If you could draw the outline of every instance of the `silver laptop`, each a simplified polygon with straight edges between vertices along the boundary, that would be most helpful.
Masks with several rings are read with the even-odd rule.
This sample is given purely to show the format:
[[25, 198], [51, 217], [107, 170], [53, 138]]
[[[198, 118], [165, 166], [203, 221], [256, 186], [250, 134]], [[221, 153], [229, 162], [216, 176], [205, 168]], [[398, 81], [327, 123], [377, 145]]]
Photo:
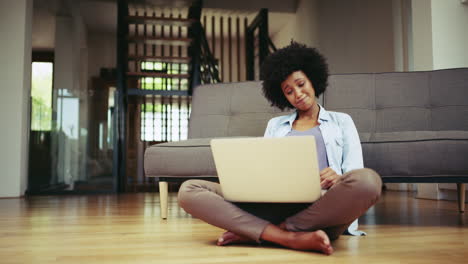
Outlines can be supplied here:
[[235, 138], [213, 139], [211, 143], [211, 147], [222, 191], [226, 200], [238, 202], [308, 203], [316, 201], [321, 195], [320, 179], [315, 140], [314, 136], [293, 136], [295, 137], [271, 138]]

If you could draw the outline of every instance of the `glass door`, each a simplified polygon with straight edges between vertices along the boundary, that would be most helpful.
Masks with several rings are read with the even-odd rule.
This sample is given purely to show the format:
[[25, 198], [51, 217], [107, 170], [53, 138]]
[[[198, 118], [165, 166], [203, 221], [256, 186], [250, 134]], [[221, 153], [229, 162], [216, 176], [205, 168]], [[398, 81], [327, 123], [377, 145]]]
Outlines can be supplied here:
[[[32, 65], [31, 117], [28, 194], [97, 193], [111, 193], [116, 192], [116, 180], [113, 175], [113, 146], [115, 75], [107, 74], [91, 77], [86, 86], [79, 89], [57, 88], [62, 86], [56, 80], [60, 71], [54, 72], [54, 61], [34, 61]], [[65, 83], [73, 83], [65, 79]]]

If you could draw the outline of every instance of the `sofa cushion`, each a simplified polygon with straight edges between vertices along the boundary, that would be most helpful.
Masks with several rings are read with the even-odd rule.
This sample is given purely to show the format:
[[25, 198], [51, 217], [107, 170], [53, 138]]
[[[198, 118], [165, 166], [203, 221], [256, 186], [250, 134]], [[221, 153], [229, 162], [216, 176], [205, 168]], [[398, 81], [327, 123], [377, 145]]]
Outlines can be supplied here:
[[268, 120], [274, 117], [290, 113], [290, 111], [283, 112], [278, 109], [271, 106], [262, 93], [260, 81], [251, 81], [250, 82], [230, 83], [203, 85], [197, 87], [194, 92], [192, 100], [192, 110], [189, 125], [188, 138], [201, 138], [224, 137], [247, 136], [263, 136]]
[[465, 161], [468, 156], [468, 131], [407, 131], [405, 132], [385, 132], [368, 134], [361, 136], [364, 159], [364, 165], [377, 171], [382, 177], [389, 176], [466, 176], [468, 169], [468, 162]]
[[468, 68], [431, 71], [411, 72], [377, 73], [373, 74], [339, 74], [331, 75], [329, 81], [330, 85], [323, 96], [324, 102], [324, 107], [328, 110], [343, 112], [351, 115], [359, 132], [372, 133], [410, 131], [423, 131], [468, 130], [468, 79]]
[[[377, 171], [382, 177], [391, 176], [455, 176], [459, 175], [466, 176], [468, 169], [468, 163], [466, 159], [468, 155], [468, 131], [408, 131], [404, 132], [359, 133], [363, 149], [364, 165]], [[217, 177], [216, 169], [210, 147], [210, 137], [200, 139], [192, 139], [149, 146], [145, 154], [145, 174], [150, 177]]]
[[466, 100], [468, 96], [468, 69], [464, 68], [456, 69], [433, 71], [431, 74], [431, 82], [430, 91], [432, 111], [432, 130], [468, 130], [468, 100]]
[[217, 177], [217, 175], [210, 147], [211, 138], [204, 138], [202, 139], [192, 139], [175, 142], [164, 143], [150, 146], [146, 151], [144, 159], [145, 171], [146, 176], [151, 177], [186, 177], [190, 178], [195, 177]]
[[375, 80], [374, 75], [366, 74], [336, 74], [329, 77], [329, 86], [323, 95], [323, 106], [328, 110], [349, 113], [352, 117], [354, 122], [359, 132], [374, 132], [375, 128], [375, 85]]

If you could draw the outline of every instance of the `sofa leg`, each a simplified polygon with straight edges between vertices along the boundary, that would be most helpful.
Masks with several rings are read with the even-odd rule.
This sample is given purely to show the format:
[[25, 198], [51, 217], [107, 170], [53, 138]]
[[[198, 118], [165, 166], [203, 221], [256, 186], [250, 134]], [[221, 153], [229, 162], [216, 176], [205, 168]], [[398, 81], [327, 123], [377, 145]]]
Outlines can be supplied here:
[[465, 210], [465, 184], [463, 183], [457, 183], [458, 199], [459, 210], [462, 214]]
[[161, 218], [163, 219], [167, 219], [168, 207], [168, 182], [160, 181], [159, 182], [159, 186], [160, 200], [160, 204]]

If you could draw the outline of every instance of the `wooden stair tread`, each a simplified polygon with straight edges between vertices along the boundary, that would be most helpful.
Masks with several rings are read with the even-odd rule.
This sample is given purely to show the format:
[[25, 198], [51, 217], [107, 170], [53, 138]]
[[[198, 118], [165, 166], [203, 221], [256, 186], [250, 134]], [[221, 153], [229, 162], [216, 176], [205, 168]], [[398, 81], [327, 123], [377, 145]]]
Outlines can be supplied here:
[[129, 55], [128, 58], [129, 62], [130, 60], [137, 61], [157, 62], [163, 62], [182, 63], [189, 63], [190, 61], [190, 57], [183, 57], [163, 56], [151, 56], [133, 55]]
[[185, 26], [189, 26], [198, 20], [193, 19], [179, 18], [162, 17], [142, 16], [128, 16], [127, 18], [127, 22], [130, 23], [152, 24], [164, 25]]
[[129, 88], [126, 93], [130, 96], [148, 97], [153, 96], [186, 96], [190, 95], [188, 90], [161, 90], [157, 89], [153, 90], [149, 89]]
[[127, 72], [127, 76], [132, 77], [150, 77], [169, 78], [189, 78], [189, 74], [171, 74], [155, 72]]

